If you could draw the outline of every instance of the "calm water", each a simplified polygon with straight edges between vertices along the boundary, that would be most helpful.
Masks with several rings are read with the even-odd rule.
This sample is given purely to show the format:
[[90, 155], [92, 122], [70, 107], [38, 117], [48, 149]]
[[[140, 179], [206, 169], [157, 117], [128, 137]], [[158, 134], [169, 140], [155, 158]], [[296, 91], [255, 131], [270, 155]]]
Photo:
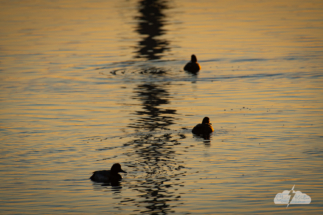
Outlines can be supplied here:
[[[213, 214], [217, 213], [262, 214], [318, 214], [323, 213], [323, 2], [318, 0], [296, 1], [210, 1], [168, 0], [74, 1], [0, 1], [0, 96], [1, 102], [0, 123], [0, 172], [0, 214], [110, 214]], [[119, 186], [103, 186], [88, 179], [94, 170], [109, 169], [117, 161], [128, 172]], [[295, 189], [309, 195], [312, 201], [309, 205], [274, 205], [275, 194], [291, 189], [295, 184]], [[209, 140], [193, 136], [191, 130], [205, 116], [209, 116], [216, 130]], [[184, 72], [183, 67], [194, 52], [203, 68], [197, 75]]]

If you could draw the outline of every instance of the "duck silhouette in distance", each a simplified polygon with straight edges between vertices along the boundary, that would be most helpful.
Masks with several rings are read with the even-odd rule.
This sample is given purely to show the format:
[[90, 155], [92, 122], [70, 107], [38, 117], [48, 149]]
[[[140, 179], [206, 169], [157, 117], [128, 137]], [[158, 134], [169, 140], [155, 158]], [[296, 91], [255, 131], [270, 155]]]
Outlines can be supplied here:
[[191, 55], [191, 61], [186, 64], [184, 68], [184, 70], [192, 73], [197, 73], [201, 68], [201, 67], [197, 61], [197, 59], [195, 55], [193, 55], [195, 54]]
[[121, 172], [125, 173], [127, 172], [121, 169], [121, 165], [118, 163], [114, 163], [110, 170], [102, 170], [93, 172], [93, 174], [90, 178], [92, 181], [96, 182], [111, 183], [111, 185], [118, 185], [120, 180], [122, 179], [121, 175], [118, 173]]
[[203, 119], [201, 124], [198, 124], [193, 128], [192, 133], [198, 135], [208, 135], [214, 131], [214, 130], [211, 123], [210, 124], [210, 120], [209, 117], [204, 117], [204, 119]]

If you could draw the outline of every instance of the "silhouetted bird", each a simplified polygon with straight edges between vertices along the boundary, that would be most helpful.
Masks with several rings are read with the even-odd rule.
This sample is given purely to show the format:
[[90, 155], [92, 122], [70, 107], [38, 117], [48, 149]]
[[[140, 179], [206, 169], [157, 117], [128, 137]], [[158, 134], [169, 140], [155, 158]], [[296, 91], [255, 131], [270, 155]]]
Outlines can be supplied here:
[[199, 135], [207, 135], [213, 132], [214, 130], [211, 123], [210, 124], [210, 120], [209, 117], [204, 117], [203, 122], [202, 120], [202, 124], [198, 124], [193, 128], [192, 133]]
[[201, 67], [197, 61], [197, 59], [195, 55], [193, 54], [191, 57], [191, 61], [186, 64], [184, 68], [184, 70], [194, 73], [197, 73], [201, 68]]
[[126, 173], [125, 171], [121, 169], [121, 165], [119, 163], [115, 163], [111, 168], [111, 170], [102, 170], [93, 172], [93, 175], [89, 178], [93, 181], [98, 182], [110, 183], [113, 185], [118, 183], [122, 178], [120, 174], [117, 173], [121, 172]]

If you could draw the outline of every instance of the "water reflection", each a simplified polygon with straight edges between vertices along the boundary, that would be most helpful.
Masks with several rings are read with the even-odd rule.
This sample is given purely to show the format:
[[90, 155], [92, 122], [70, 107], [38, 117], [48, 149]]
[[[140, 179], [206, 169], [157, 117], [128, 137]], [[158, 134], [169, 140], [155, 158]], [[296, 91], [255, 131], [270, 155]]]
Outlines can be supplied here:
[[134, 112], [135, 114], [141, 117], [129, 126], [129, 127], [136, 128], [137, 131], [141, 130], [150, 131], [155, 131], [156, 129], [161, 130], [166, 130], [169, 125], [173, 124], [174, 119], [173, 115], [176, 114], [176, 110], [170, 109], [164, 109], [159, 106], [169, 104], [169, 93], [165, 88], [167, 84], [161, 84], [159, 85], [151, 83], [143, 83], [136, 88], [134, 93], [138, 94], [132, 98], [137, 99], [141, 101], [143, 110]]
[[[144, 57], [150, 60], [161, 58], [161, 53], [168, 49], [167, 47], [169, 43], [165, 40], [161, 39], [160, 36], [164, 35], [166, 32], [163, 28], [166, 16], [163, 12], [170, 7], [168, 7], [168, 1], [162, 0], [143, 0], [138, 2], [138, 8], [139, 16], [135, 17], [138, 21], [138, 25], [135, 31], [139, 33], [143, 38], [143, 40], [139, 42], [138, 49], [136, 57], [140, 58]], [[140, 119], [137, 119], [135, 123], [133, 123], [129, 126], [138, 129], [142, 128], [149, 131], [153, 131], [156, 129], [167, 129], [167, 126], [173, 124], [173, 117], [172, 115], [176, 113], [176, 110], [165, 109], [161, 109], [160, 105], [169, 104], [169, 94], [166, 89], [166, 88], [169, 83], [156, 84], [152, 81], [137, 85], [139, 86], [134, 90], [137, 95], [132, 98], [142, 101], [143, 111], [136, 111], [135, 115], [140, 115]], [[166, 71], [162, 69], [154, 68], [143, 69], [142, 74], [156, 74], [155, 71], [159, 71], [156, 75], [165, 75]]]
[[138, 136], [125, 145], [133, 148], [126, 156], [134, 158], [128, 165], [133, 166], [133, 171], [143, 173], [139, 178], [130, 184], [130, 189], [139, 192], [138, 199], [134, 200], [135, 206], [140, 207], [141, 212], [150, 214], [161, 213], [170, 213], [180, 197], [177, 190], [183, 185], [179, 180], [184, 176], [186, 171], [182, 161], [177, 158], [178, 152], [173, 149], [175, 145], [179, 145], [181, 139], [185, 138], [185, 134], [164, 131], [169, 130], [169, 126], [173, 124], [175, 119], [176, 110], [160, 107], [170, 103], [170, 96], [166, 86], [171, 83], [162, 83], [158, 84], [145, 82], [139, 85], [134, 90], [135, 96], [132, 98], [141, 101], [142, 106], [142, 110], [133, 112], [138, 117], [128, 126], [136, 129]]
[[[139, 84], [134, 90], [134, 96], [131, 98], [140, 101], [142, 109], [132, 113], [136, 116], [128, 126], [137, 130], [137, 136], [129, 142], [125, 143], [125, 146], [134, 148], [125, 153], [128, 157], [132, 158], [131, 162], [125, 163], [125, 165], [132, 168], [132, 172], [136, 172], [135, 179], [129, 182], [128, 187], [138, 193], [137, 199], [127, 200], [127, 204], [131, 203], [138, 207], [139, 213], [158, 214], [164, 214], [171, 213], [180, 198], [179, 188], [184, 186], [180, 179], [184, 176], [186, 171], [182, 161], [177, 158], [178, 153], [174, 148], [175, 145], [179, 145], [181, 139], [185, 138], [185, 134], [176, 133], [168, 131], [175, 120], [176, 110], [167, 108], [170, 103], [171, 96], [167, 89], [169, 88], [170, 82], [156, 82], [152, 79]], [[168, 8], [168, 1], [152, 0], [139, 1], [138, 8], [140, 15], [137, 17], [138, 23], [136, 30], [143, 38], [139, 43], [137, 47], [136, 58], [145, 58], [149, 60], [160, 59], [165, 50], [168, 50], [169, 42], [160, 38], [164, 33], [165, 17], [164, 10]], [[167, 71], [160, 68], [148, 68], [142, 69], [141, 75], [150, 75], [167, 76]], [[124, 199], [119, 204], [125, 203]]]
[[202, 142], [210, 144], [211, 136], [211, 134], [202, 134], [196, 135], [198, 134], [193, 134], [194, 137], [202, 138], [205, 140]]
[[114, 193], [121, 193], [122, 187], [120, 182], [116, 183], [116, 182], [112, 184], [108, 183], [99, 183], [93, 182], [93, 190], [96, 191], [103, 191], [110, 190]]
[[132, 166], [132, 172], [136, 172], [137, 174], [135, 179], [131, 181], [127, 185], [131, 189], [137, 193], [137, 198], [131, 201], [142, 213], [155, 214], [163, 213], [164, 214], [172, 212], [172, 209], [178, 205], [178, 201], [180, 198], [179, 189], [185, 185], [181, 182], [181, 178], [185, 176], [186, 170], [181, 161], [177, 159], [178, 152], [172, 149], [174, 146], [180, 144], [180, 139], [184, 137], [182, 135], [166, 133], [168, 134], [158, 135], [149, 134], [143, 135], [138, 134], [138, 137], [128, 143], [134, 149], [125, 154], [134, 160], [124, 165]]
[[150, 60], [159, 59], [161, 58], [164, 51], [169, 50], [169, 42], [166, 40], [159, 37], [163, 35], [167, 32], [163, 28], [166, 22], [165, 19], [166, 15], [164, 13], [165, 10], [169, 8], [168, 5], [168, 1], [160, 0], [144, 0], [138, 2], [138, 7], [139, 15], [134, 18], [138, 20], [138, 25], [135, 31], [142, 35], [142, 39], [135, 48], [139, 49], [136, 52], [136, 58], [145, 58]]

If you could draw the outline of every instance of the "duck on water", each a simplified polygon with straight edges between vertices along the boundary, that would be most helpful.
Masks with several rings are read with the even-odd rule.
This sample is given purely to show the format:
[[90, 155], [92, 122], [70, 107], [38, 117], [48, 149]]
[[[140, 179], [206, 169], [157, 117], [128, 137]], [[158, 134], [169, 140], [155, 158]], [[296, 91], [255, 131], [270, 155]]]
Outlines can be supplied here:
[[93, 172], [93, 174], [90, 178], [92, 181], [97, 182], [110, 183], [113, 185], [118, 183], [122, 178], [120, 174], [118, 173], [121, 172], [125, 173], [127, 172], [121, 169], [121, 165], [118, 163], [113, 164], [113, 165], [110, 170], [102, 170]]
[[187, 72], [197, 73], [201, 68], [201, 67], [197, 61], [197, 59], [195, 55], [193, 55], [195, 54], [191, 55], [191, 61], [186, 64], [184, 68], [184, 70], [189, 71]]
[[211, 123], [210, 124], [210, 120], [209, 117], [204, 117], [204, 119], [203, 119], [201, 124], [197, 124], [193, 129], [192, 132], [193, 133], [197, 135], [207, 135], [213, 132], [214, 130]]

